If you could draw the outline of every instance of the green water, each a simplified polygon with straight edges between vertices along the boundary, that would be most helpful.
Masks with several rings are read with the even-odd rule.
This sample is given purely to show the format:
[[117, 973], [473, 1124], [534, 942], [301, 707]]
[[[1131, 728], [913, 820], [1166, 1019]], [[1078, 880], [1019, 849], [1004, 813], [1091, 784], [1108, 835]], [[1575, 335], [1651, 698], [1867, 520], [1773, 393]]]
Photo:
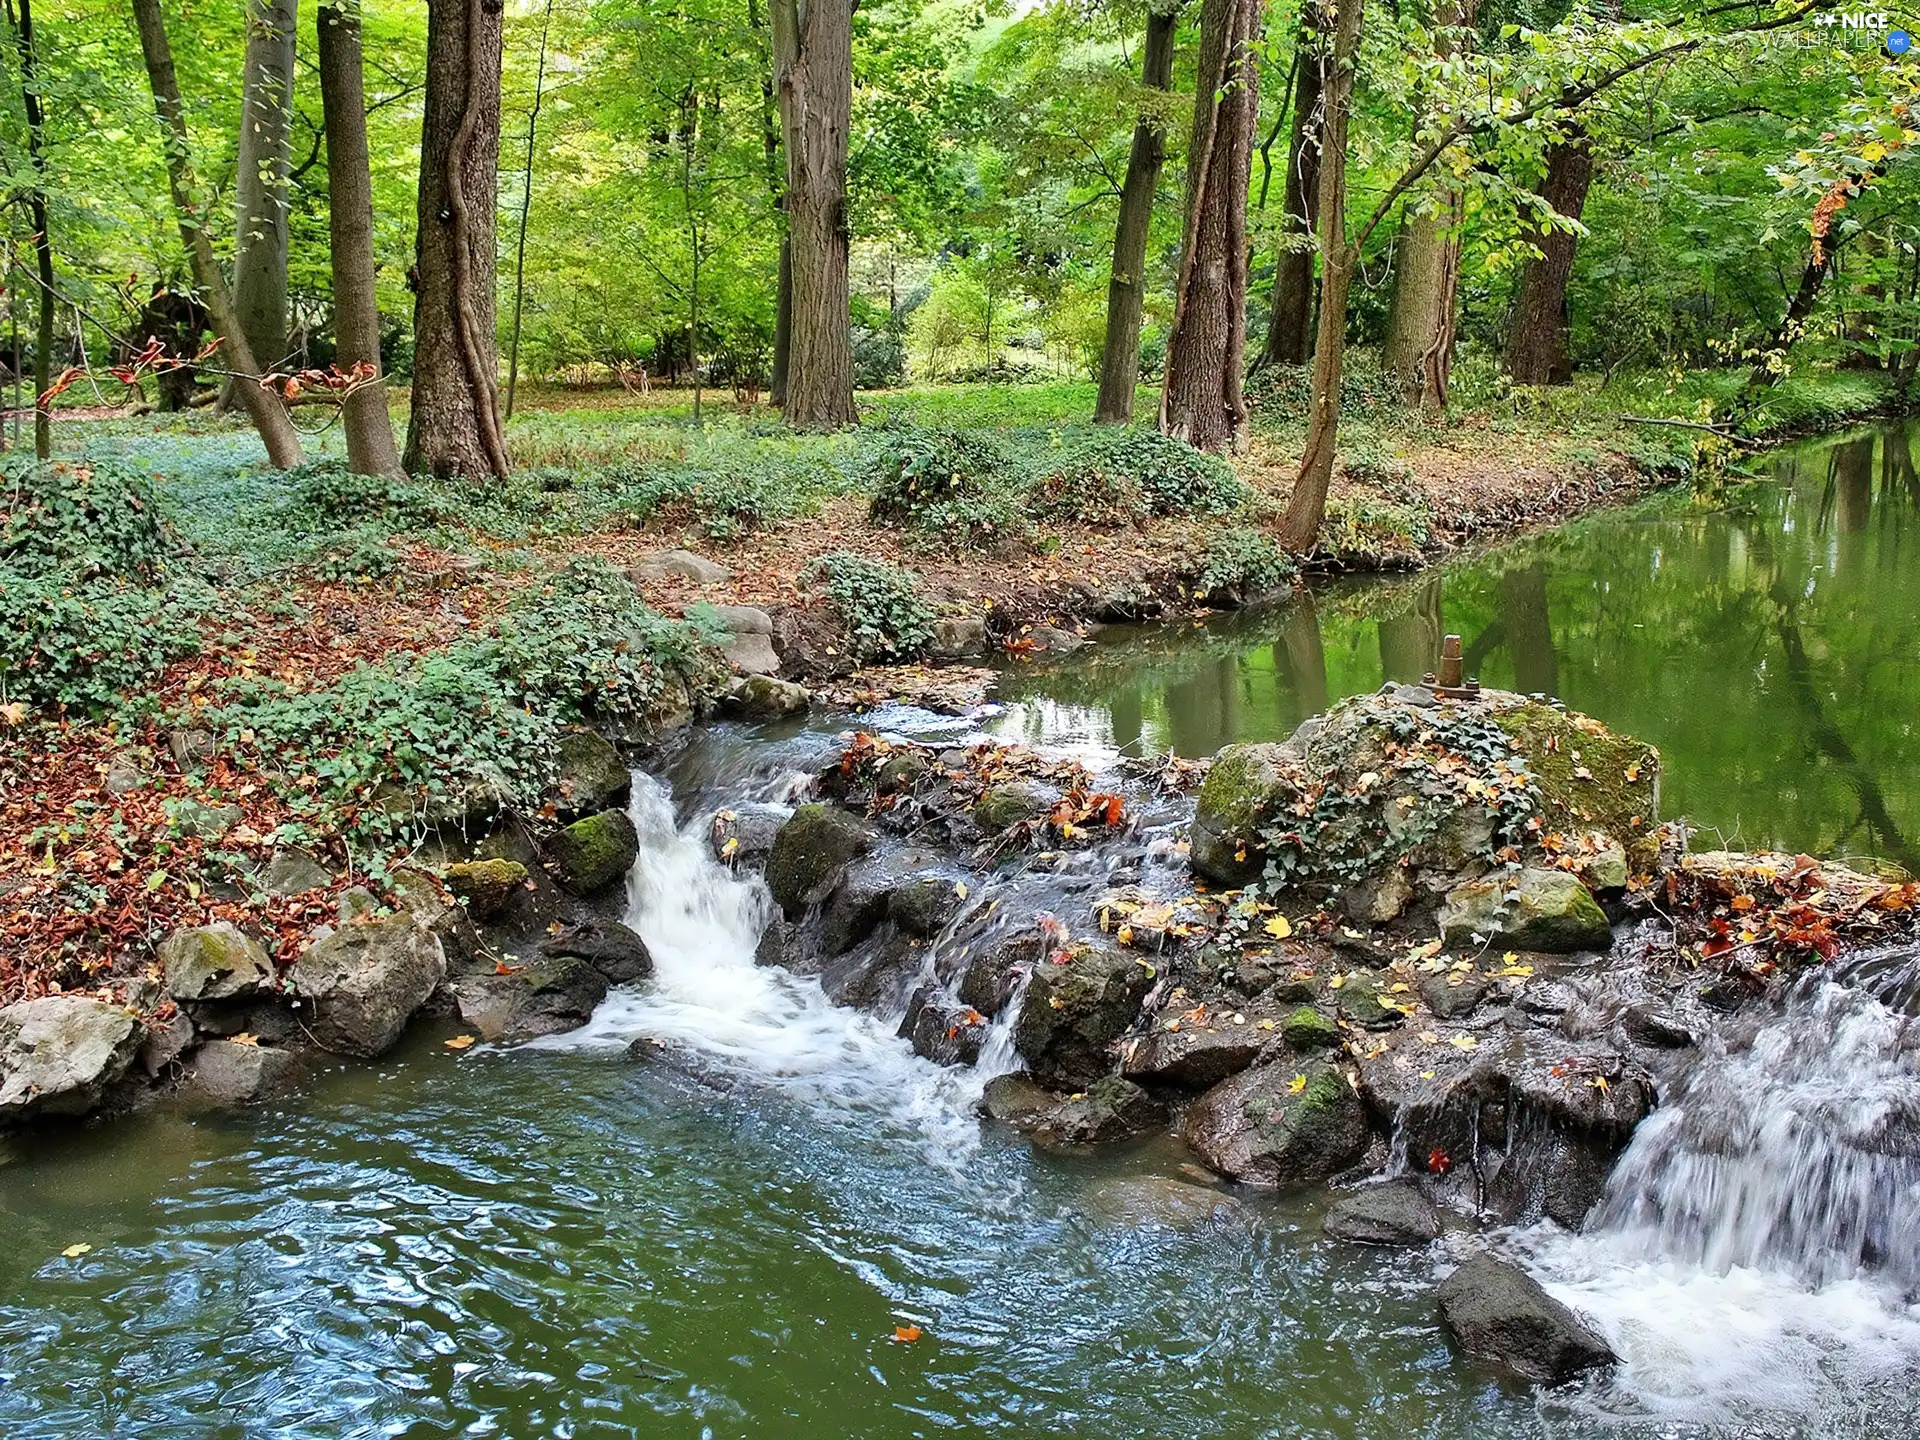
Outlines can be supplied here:
[[[1430, 1288], [1449, 1258], [1339, 1249], [1318, 1236], [1319, 1198], [1246, 1197], [1238, 1217], [1188, 1230], [1114, 1222], [1101, 1195], [1117, 1175], [1179, 1175], [1183, 1157], [1167, 1142], [1095, 1159], [1043, 1155], [973, 1122], [967, 1079], [918, 1062], [876, 1022], [824, 1006], [815, 988], [751, 966], [751, 933], [693, 901], [730, 885], [687, 843], [642, 877], [657, 911], [632, 916], [655, 946], [661, 978], [575, 1048], [450, 1052], [428, 1033], [379, 1066], [338, 1066], [280, 1106], [226, 1117], [159, 1114], [0, 1149], [0, 1436], [28, 1437], [654, 1437], [1911, 1435], [1916, 1419], [1907, 1302], [1875, 1293], [1806, 1296], [1759, 1276], [1694, 1277], [1631, 1267], [1593, 1293], [1632, 1358], [1619, 1382], [1544, 1398], [1495, 1384], [1453, 1356], [1434, 1318]], [[1717, 514], [1669, 501], [1596, 519], [1442, 574], [1329, 592], [1279, 614], [1120, 640], [1073, 669], [1021, 674], [1005, 725], [1063, 742], [1205, 752], [1229, 738], [1278, 736], [1331, 698], [1426, 670], [1446, 628], [1466, 634], [1484, 680], [1552, 692], [1664, 746], [1669, 804], [1745, 843], [1899, 853], [1920, 822], [1911, 704], [1920, 574], [1905, 564], [1915, 503], [1907, 435], [1794, 452], [1780, 482]], [[823, 746], [833, 721], [796, 738], [721, 729], [699, 743], [676, 770], [682, 809], [722, 803], [743, 759]], [[637, 1064], [621, 1048], [631, 1033], [676, 1036], [671, 1057]], [[1896, 1334], [1859, 1366], [1849, 1360], [1856, 1330]], [[1757, 1411], [1743, 1399], [1765, 1373], [1767, 1400]]]
[[1472, 672], [1488, 684], [1551, 695], [1659, 746], [1664, 754], [1663, 809], [1703, 827], [1695, 843], [1893, 858], [1920, 873], [1920, 424], [1911, 423], [1795, 447], [1772, 459], [1770, 481], [1743, 488], [1725, 508], [1703, 509], [1682, 493], [1593, 517], [1467, 562], [1395, 581], [1333, 586], [1278, 611], [1228, 617], [1202, 628], [1124, 636], [1069, 673], [1020, 676], [1002, 693], [1021, 700], [1002, 730], [1065, 743], [1204, 756], [1228, 741], [1280, 739], [1331, 701], [1433, 670], [1444, 633], [1461, 633]]

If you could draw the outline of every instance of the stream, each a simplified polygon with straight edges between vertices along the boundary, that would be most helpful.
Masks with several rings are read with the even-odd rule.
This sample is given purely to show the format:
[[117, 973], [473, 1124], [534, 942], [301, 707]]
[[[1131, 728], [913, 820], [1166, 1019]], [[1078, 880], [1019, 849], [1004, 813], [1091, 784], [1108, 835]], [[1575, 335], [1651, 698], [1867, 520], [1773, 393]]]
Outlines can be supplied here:
[[[1203, 1436], [1911, 1436], [1920, 1420], [1920, 955], [1883, 951], [1809, 980], [1781, 1013], [1728, 1025], [1639, 1130], [1586, 1234], [1539, 1227], [1494, 1238], [1603, 1331], [1623, 1360], [1612, 1375], [1546, 1394], [1500, 1384], [1454, 1356], [1436, 1318], [1431, 1289], [1467, 1248], [1464, 1230], [1419, 1253], [1348, 1249], [1320, 1236], [1325, 1195], [1259, 1196], [1190, 1227], [1136, 1223], [1126, 1180], [1184, 1174], [1171, 1140], [1088, 1157], [1048, 1154], [975, 1118], [982, 1069], [945, 1070], [916, 1058], [883, 1020], [828, 1005], [816, 983], [752, 963], [770, 901], [710, 858], [701, 819], [720, 805], [778, 797], [830, 752], [844, 716], [802, 725], [707, 727], [633, 796], [642, 847], [626, 914], [657, 959], [652, 983], [612, 994], [585, 1029], [520, 1047], [450, 1052], [428, 1031], [376, 1065], [340, 1065], [273, 1108], [204, 1117], [157, 1111], [106, 1126], [0, 1145], [0, 1435], [28, 1437]], [[1010, 672], [996, 713], [967, 722], [891, 710], [877, 722], [927, 739], [985, 731], [1106, 756], [1281, 737], [1332, 700], [1431, 669], [1442, 633], [1459, 632], [1486, 683], [1549, 693], [1663, 748], [1666, 810], [1702, 827], [1696, 842], [1906, 860], [1920, 840], [1919, 426], [1796, 447], [1718, 510], [1664, 496], [1420, 576], [1332, 586], [1274, 611], [1109, 635], [1064, 666]]]

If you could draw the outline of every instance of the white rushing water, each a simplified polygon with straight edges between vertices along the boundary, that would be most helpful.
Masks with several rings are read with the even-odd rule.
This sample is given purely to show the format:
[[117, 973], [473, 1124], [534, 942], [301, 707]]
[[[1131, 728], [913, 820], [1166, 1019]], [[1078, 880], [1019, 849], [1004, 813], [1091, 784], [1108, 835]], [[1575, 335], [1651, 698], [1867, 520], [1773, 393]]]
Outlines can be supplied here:
[[1823, 983], [1734, 1044], [1709, 1040], [1705, 1053], [1639, 1130], [1614, 1170], [1605, 1202], [1580, 1236], [1546, 1227], [1514, 1237], [1529, 1265], [1557, 1295], [1598, 1323], [1625, 1362], [1611, 1382], [1589, 1390], [1583, 1402], [1605, 1411], [1713, 1424], [1747, 1424], [1759, 1417], [1806, 1416], [1814, 1429], [1750, 1433], [1877, 1434], [1878, 1395], [1907, 1388], [1920, 1366], [1920, 1107], [1920, 1024], [1852, 984]]
[[653, 978], [643, 986], [615, 989], [583, 1029], [537, 1043], [549, 1048], [605, 1048], [647, 1037], [690, 1052], [730, 1075], [772, 1087], [827, 1116], [849, 1115], [926, 1140], [929, 1154], [942, 1163], [974, 1150], [980, 1133], [975, 1108], [985, 1076], [979, 1071], [938, 1067], [918, 1057], [893, 1029], [869, 1014], [831, 1004], [815, 979], [755, 963], [755, 949], [775, 907], [762, 882], [738, 877], [712, 857], [700, 821], [684, 833], [676, 827], [670, 793], [656, 780], [636, 773], [630, 810], [639, 834], [639, 857], [630, 878], [626, 922], [644, 938], [656, 964]]

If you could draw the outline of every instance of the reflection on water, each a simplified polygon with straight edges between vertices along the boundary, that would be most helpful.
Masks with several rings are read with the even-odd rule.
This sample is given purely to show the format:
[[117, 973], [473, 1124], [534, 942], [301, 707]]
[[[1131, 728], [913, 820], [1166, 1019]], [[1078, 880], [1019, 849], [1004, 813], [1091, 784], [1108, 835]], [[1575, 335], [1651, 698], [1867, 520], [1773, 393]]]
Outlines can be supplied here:
[[1771, 462], [1771, 480], [1743, 489], [1733, 505], [1709, 511], [1676, 494], [1506, 546], [1472, 561], [1398, 580], [1333, 585], [1268, 613], [1224, 617], [1206, 626], [1122, 636], [1073, 668], [1032, 671], [1002, 688], [1016, 703], [1000, 724], [1003, 733], [1094, 748], [1206, 754], [1231, 741], [1280, 739], [1333, 700], [1433, 670], [1444, 633], [1463, 634], [1469, 671], [1491, 685], [1551, 695], [1660, 746], [1666, 761], [1663, 804], [1731, 844], [1894, 859], [1920, 871], [1920, 570], [1920, 427], [1910, 423], [1787, 450]]

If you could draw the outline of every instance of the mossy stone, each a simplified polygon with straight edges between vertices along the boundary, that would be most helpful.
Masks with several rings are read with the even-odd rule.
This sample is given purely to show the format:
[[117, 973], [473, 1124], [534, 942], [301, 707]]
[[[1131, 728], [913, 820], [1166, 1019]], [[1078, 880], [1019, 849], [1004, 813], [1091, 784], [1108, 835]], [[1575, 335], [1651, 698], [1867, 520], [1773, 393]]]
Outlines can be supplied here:
[[844, 811], [819, 803], [800, 805], [776, 835], [766, 865], [766, 881], [774, 899], [790, 917], [797, 917], [811, 906], [820, 903], [831, 892], [849, 862], [871, 849], [873, 836], [858, 819]]
[[559, 883], [574, 894], [589, 895], [623, 878], [638, 858], [638, 835], [632, 820], [624, 811], [606, 810], [576, 821], [556, 832], [546, 843], [544, 851]]
[[1281, 1024], [1282, 1037], [1290, 1047], [1303, 1052], [1335, 1047], [1341, 1044], [1341, 1034], [1335, 1021], [1311, 1005], [1303, 1005], [1297, 1009]]
[[500, 913], [530, 876], [525, 864], [509, 859], [497, 858], [467, 862], [460, 862], [447, 866], [442, 877], [450, 891], [466, 904], [470, 914], [477, 918], [488, 919]]

